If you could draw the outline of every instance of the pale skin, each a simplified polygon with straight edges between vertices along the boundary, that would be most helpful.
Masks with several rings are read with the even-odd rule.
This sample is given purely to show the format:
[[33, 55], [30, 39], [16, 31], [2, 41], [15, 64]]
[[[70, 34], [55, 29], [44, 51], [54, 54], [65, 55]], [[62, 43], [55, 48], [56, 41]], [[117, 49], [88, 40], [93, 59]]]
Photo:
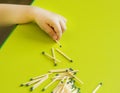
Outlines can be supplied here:
[[0, 4], [0, 26], [9, 25], [18, 24], [22, 24], [32, 22], [34, 22], [43, 30], [54, 40], [60, 40], [61, 37], [63, 33], [66, 29], [66, 19], [62, 16], [49, 11], [44, 9], [32, 6], [26, 5], [21, 5], [5, 4]]

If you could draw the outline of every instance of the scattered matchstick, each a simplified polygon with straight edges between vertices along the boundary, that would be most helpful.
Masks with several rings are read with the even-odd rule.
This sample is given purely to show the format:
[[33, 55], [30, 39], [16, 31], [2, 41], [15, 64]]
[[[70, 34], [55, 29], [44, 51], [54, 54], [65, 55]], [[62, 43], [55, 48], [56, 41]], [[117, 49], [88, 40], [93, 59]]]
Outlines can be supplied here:
[[33, 84], [33, 88], [32, 86], [30, 90], [33, 91], [35, 89], [47, 79], [48, 79], [48, 75], [47, 74], [44, 78], [34, 85]]
[[81, 80], [74, 75], [72, 74], [74, 73], [68, 72], [69, 74], [77, 80], [82, 84], [84, 84]]
[[57, 43], [61, 48], [62, 46], [59, 41], [55, 40], [56, 44]]
[[101, 86], [102, 86], [102, 82], [100, 83], [99, 83], [97, 87], [94, 89], [92, 93], [96, 93]]
[[56, 59], [48, 54], [49, 53], [43, 52], [42, 53], [42, 54], [50, 58], [51, 59], [58, 61], [56, 62], [62, 62], [60, 60]]
[[52, 50], [52, 55], [54, 59], [53, 58], [54, 62], [54, 66], [57, 66], [56, 59], [55, 61], [56, 58], [54, 50], [54, 48], [50, 49]]
[[[76, 90], [77, 89], [78, 91], [74, 93], [80, 93], [78, 89], [79, 88], [73, 88], [76, 87], [74, 82], [75, 82], [74, 78], [78, 80], [80, 82], [82, 81], [80, 80], [76, 77], [75, 78], [74, 72], [78, 70], [74, 70], [71, 68], [65, 68], [67, 69], [62, 69], [52, 70], [48, 71], [51, 73], [49, 73], [35, 77], [32, 78], [31, 81], [21, 84], [21, 86], [27, 85], [25, 86], [34, 85], [29, 89], [32, 91], [41, 85], [44, 81], [48, 79], [49, 74], [55, 74], [55, 76], [51, 82], [42, 89], [42, 91], [44, 91], [49, 87], [56, 81], [58, 80], [60, 81], [57, 86], [58, 87], [55, 87], [53, 91], [50, 93], [70, 93], [68, 92], [73, 93], [72, 91]], [[95, 93], [94, 91], [93, 93]]]
[[54, 80], [51, 82], [41, 90], [44, 91], [55, 82], [58, 78], [54, 78], [56, 79], [52, 79]]
[[41, 78], [47, 75], [51, 74], [53, 73], [48, 73], [43, 75], [42, 75], [31, 78], [30, 80], [33, 80]]
[[80, 88], [76, 88], [78, 89], [73, 89], [75, 90], [71, 92], [73, 93], [80, 93]]
[[57, 91], [60, 91], [63, 85], [64, 79], [65, 81], [66, 76], [64, 77], [63, 77], [59, 83], [51, 93], [60, 93]]
[[57, 93], [62, 85], [63, 84], [59, 84], [58, 86], [54, 88], [54, 90], [50, 93]]
[[68, 76], [64, 84], [60, 93], [64, 93], [64, 90], [66, 86], [69, 79], [69, 78]]
[[60, 50], [57, 48], [56, 47], [56, 51], [62, 55], [71, 62], [73, 62], [73, 60]]
[[41, 78], [36, 80], [31, 81], [21, 84], [21, 86], [28, 86], [37, 82], [41, 80]]
[[56, 73], [65, 72], [67, 72], [65, 71], [70, 69], [68, 68], [64, 69], [59, 69], [53, 70], [49, 70], [49, 73]]
[[38, 82], [43, 78], [38, 78], [40, 79], [33, 80], [27, 83], [26, 86], [29, 86]]

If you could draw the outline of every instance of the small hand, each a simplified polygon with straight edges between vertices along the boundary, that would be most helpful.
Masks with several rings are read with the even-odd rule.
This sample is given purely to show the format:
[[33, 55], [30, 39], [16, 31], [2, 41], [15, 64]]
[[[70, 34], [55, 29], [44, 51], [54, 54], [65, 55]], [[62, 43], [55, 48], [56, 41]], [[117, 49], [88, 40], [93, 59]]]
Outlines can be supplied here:
[[53, 40], [59, 40], [61, 37], [63, 33], [66, 29], [66, 19], [63, 17], [59, 15], [48, 11], [40, 8], [34, 7], [34, 21], [39, 25], [41, 29], [45, 31], [45, 32], [49, 34], [49, 36], [53, 38]]

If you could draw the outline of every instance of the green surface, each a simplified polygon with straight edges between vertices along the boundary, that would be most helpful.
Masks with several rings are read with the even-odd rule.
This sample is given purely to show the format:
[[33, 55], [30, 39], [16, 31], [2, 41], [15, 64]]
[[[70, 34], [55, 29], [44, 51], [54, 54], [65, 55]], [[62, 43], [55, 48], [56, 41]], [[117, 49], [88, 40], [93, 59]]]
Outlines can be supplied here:
[[[19, 25], [14, 31], [3, 46], [0, 51], [0, 74], [1, 72], [0, 81], [0, 87], [1, 93], [29, 93], [29, 88], [25, 87], [19, 87], [20, 84], [29, 80], [29, 78], [46, 73], [49, 69], [66, 68], [71, 67], [75, 69], [79, 69], [79, 74], [76, 75], [85, 83], [81, 88], [82, 93], [91, 93], [98, 83], [103, 82], [103, 85], [97, 93], [120, 93], [119, 87], [120, 81], [120, 77], [119, 73], [120, 69], [120, 42], [119, 44], [120, 38], [120, 7], [119, 5], [120, 1], [118, 0], [79, 0], [37, 0], [32, 4], [35, 6], [39, 6], [54, 12], [62, 15], [66, 17], [68, 21], [67, 24], [67, 30], [64, 34], [60, 41], [63, 46], [61, 49], [71, 57], [74, 61], [74, 63], [70, 63], [65, 59], [56, 53], [58, 58], [63, 61], [56, 67], [53, 66], [52, 62], [41, 54], [42, 51], [47, 51], [45, 52], [51, 53], [51, 47], [59, 47], [56, 43], [35, 24], [31, 24]], [[46, 82], [32, 93], [43, 93], [39, 91], [49, 82]], [[44, 93], [50, 93], [51, 87]]]

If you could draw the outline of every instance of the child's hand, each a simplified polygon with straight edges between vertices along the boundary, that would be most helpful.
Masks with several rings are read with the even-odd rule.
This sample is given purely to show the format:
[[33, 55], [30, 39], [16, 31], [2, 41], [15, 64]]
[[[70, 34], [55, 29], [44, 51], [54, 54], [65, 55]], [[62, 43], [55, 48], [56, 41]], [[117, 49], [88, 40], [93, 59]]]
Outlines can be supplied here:
[[32, 6], [25, 5], [21, 5], [5, 4], [0, 4], [0, 26], [5, 25], [20, 24], [26, 23], [34, 21], [47, 33], [55, 40], [59, 40], [61, 37], [63, 32], [65, 31], [66, 27], [66, 20], [65, 18], [61, 16], [48, 11], [41, 8], [34, 7]]
[[66, 19], [65, 18], [61, 16], [48, 11], [40, 8], [34, 7], [33, 8], [33, 12], [34, 16], [33, 14], [34, 20], [40, 27], [42, 29], [47, 33], [50, 34], [48, 35], [54, 39], [52, 40], [59, 40], [61, 37], [63, 33], [66, 29]]

